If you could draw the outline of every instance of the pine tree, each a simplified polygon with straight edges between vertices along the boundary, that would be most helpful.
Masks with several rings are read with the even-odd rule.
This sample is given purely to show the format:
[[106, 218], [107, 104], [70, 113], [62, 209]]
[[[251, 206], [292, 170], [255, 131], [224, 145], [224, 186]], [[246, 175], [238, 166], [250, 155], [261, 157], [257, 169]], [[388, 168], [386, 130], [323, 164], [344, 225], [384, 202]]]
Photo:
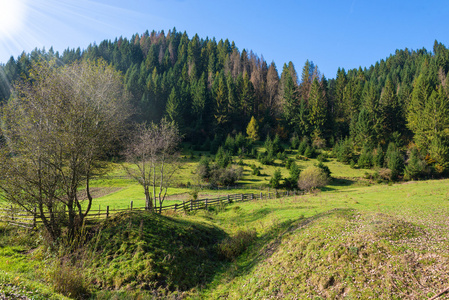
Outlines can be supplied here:
[[193, 88], [192, 103], [192, 112], [196, 119], [199, 124], [201, 124], [203, 119], [204, 114], [206, 110], [207, 96], [207, 94], [205, 74], [203, 73], [201, 77], [196, 83]]
[[275, 65], [273, 61], [268, 69], [267, 78], [267, 95], [264, 102], [265, 110], [267, 110], [269, 115], [274, 116], [279, 112], [280, 106], [279, 101], [277, 95], [278, 95], [279, 81], [279, 76]]
[[382, 124], [382, 133], [385, 137], [389, 137], [393, 132], [399, 131], [402, 127], [402, 123], [403, 123], [401, 111], [398, 100], [393, 83], [390, 79], [387, 79], [386, 83], [381, 95], [380, 102], [380, 108]]
[[241, 92], [240, 96], [240, 100], [241, 110], [243, 114], [243, 119], [248, 119], [250, 115], [254, 114], [254, 88], [251, 81], [250, 80], [248, 73], [245, 73], [243, 77], [243, 83]]
[[217, 127], [220, 131], [225, 130], [224, 126], [229, 122], [228, 106], [228, 93], [226, 81], [223, 72], [219, 72], [214, 81], [213, 89], [213, 93], [215, 102], [215, 112], [214, 114]]
[[182, 117], [180, 109], [180, 100], [175, 88], [173, 87], [166, 104], [166, 113], [169, 121], [171, 122], [175, 122], [178, 126], [182, 124], [181, 117]]
[[308, 99], [309, 103], [309, 121], [313, 130], [323, 134], [325, 127], [324, 126], [326, 122], [327, 112], [327, 103], [323, 89], [317, 78], [315, 78], [313, 82], [311, 87], [310, 92]]
[[247, 127], [246, 132], [248, 136], [249, 139], [255, 142], [256, 141], [259, 139], [258, 130], [259, 132], [259, 126], [257, 120], [252, 116], [250, 121]]
[[293, 127], [296, 125], [297, 121], [298, 113], [297, 115], [298, 107], [298, 93], [297, 86], [291, 74], [291, 72], [285, 64], [284, 69], [281, 78], [281, 100], [283, 107], [283, 115], [288, 124]]

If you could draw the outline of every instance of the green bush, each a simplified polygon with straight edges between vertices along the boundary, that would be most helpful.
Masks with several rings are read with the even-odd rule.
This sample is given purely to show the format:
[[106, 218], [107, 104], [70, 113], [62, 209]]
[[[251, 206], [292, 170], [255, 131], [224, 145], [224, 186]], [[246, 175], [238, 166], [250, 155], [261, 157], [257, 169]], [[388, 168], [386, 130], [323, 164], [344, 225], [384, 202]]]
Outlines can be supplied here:
[[211, 171], [211, 175], [209, 179], [209, 183], [213, 185], [228, 186], [233, 185], [239, 180], [240, 180], [243, 174], [243, 168], [241, 167], [235, 168], [231, 166], [226, 168], [220, 168], [216, 165]]
[[225, 168], [232, 163], [232, 157], [230, 152], [226, 151], [225, 151], [223, 147], [219, 147], [215, 157], [215, 163], [221, 168]]
[[290, 143], [291, 149], [296, 149], [298, 148], [301, 141], [300, 140], [297, 134], [294, 134], [290, 140]]
[[308, 145], [304, 152], [304, 156], [308, 158], [313, 158], [315, 155], [315, 149], [309, 145]]
[[419, 157], [419, 154], [416, 148], [413, 148], [410, 153], [410, 158], [409, 158], [407, 166], [405, 166], [405, 170], [404, 175], [405, 179], [409, 180], [413, 180], [421, 178], [426, 177], [429, 175], [430, 171], [425, 161]]
[[309, 167], [302, 171], [299, 176], [298, 184], [299, 188], [303, 190], [308, 191], [327, 185], [329, 179], [325, 172], [320, 168], [316, 166], [309, 166]]
[[402, 154], [398, 147], [394, 143], [390, 142], [390, 143], [387, 150], [386, 157], [387, 166], [391, 171], [391, 180], [395, 181], [403, 173], [404, 167], [404, 159]]
[[368, 149], [364, 148], [361, 153], [357, 162], [357, 165], [361, 168], [369, 169], [370, 168], [373, 166], [373, 157], [372, 152]]
[[322, 153], [317, 156], [317, 160], [320, 162], [326, 162], [328, 161], [328, 157], [326, 153]]
[[90, 293], [89, 289], [89, 285], [82, 272], [78, 268], [71, 266], [65, 263], [55, 265], [49, 273], [49, 279], [52, 284], [55, 291], [73, 299], [85, 299], [89, 298]]
[[218, 252], [220, 256], [224, 259], [232, 261], [234, 260], [248, 248], [257, 238], [257, 234], [255, 230], [251, 229], [252, 230], [239, 231], [233, 236], [225, 239], [218, 244]]
[[298, 148], [298, 154], [300, 155], [304, 155], [304, 153], [308, 146], [308, 143], [306, 139], [303, 139], [299, 145]]
[[326, 175], [328, 178], [328, 180], [331, 176], [331, 172], [328, 166], [327, 166], [321, 162], [320, 162], [315, 166], [321, 169]]
[[284, 184], [287, 189], [296, 189], [298, 185], [299, 176], [301, 172], [301, 171], [298, 165], [294, 162], [292, 162], [289, 168], [289, 177], [284, 180], [285, 182]]
[[270, 180], [270, 186], [275, 189], [281, 188], [279, 187], [281, 186], [280, 182], [282, 179], [282, 177], [280, 169], [276, 169], [274, 173], [272, 178]]
[[336, 156], [338, 161], [345, 163], [349, 163], [354, 159], [354, 155], [352, 147], [352, 144], [351, 139], [347, 138], [336, 145]]

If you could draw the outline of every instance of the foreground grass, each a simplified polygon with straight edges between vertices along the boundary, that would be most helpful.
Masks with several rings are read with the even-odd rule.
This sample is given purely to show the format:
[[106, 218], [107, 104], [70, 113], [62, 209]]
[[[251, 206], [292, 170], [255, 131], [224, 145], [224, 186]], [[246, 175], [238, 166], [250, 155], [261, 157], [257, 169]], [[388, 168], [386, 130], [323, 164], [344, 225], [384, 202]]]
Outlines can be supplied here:
[[[276, 298], [283, 299], [332, 299], [336, 298], [411, 299], [426, 299], [448, 286], [449, 278], [449, 263], [448, 192], [449, 180], [410, 183], [391, 186], [378, 186], [316, 194], [294, 199], [273, 201], [269, 203], [253, 203], [236, 207], [217, 217], [217, 222], [226, 227], [250, 226], [259, 231], [259, 243], [241, 257], [217, 280], [204, 291], [202, 298], [256, 299]], [[245, 220], [239, 224], [236, 220]]]
[[[94, 238], [83, 251], [66, 257], [65, 261], [72, 261], [73, 265], [80, 269], [89, 286], [93, 299], [144, 299], [153, 297], [253, 299], [330, 299], [334, 298], [413, 299], [427, 299], [447, 287], [449, 280], [449, 180], [438, 180], [389, 185], [361, 186], [347, 186], [343, 189], [328, 187], [325, 191], [303, 196], [241, 203], [188, 215], [159, 216], [137, 213], [120, 215], [98, 227]], [[3, 243], [0, 248], [0, 277], [4, 284], [14, 284], [14, 278], [23, 278], [26, 292], [34, 288], [31, 284], [50, 286], [54, 284], [42, 268], [39, 250], [29, 251], [36, 247], [36, 243], [20, 243], [16, 246]], [[218, 246], [225, 237], [239, 236], [242, 231], [257, 233], [257, 238], [244, 253], [223, 259], [217, 251]], [[55, 294], [43, 294], [49, 297], [60, 297]]]

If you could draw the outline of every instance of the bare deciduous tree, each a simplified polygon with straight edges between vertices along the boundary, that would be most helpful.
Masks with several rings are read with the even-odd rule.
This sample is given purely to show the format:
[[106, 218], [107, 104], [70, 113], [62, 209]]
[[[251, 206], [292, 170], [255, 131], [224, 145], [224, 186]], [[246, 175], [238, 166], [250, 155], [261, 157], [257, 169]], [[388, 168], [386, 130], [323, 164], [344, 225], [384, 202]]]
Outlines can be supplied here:
[[169, 122], [163, 118], [159, 124], [143, 124], [137, 125], [136, 131], [126, 150], [126, 156], [128, 161], [131, 165], [125, 166], [127, 173], [141, 185], [144, 189], [147, 209], [153, 211], [158, 201], [160, 209], [167, 194], [168, 187], [173, 181], [174, 177], [180, 166], [178, 160], [179, 154], [176, 150], [181, 138], [177, 127], [173, 122]]
[[[67, 223], [68, 237], [72, 241], [85, 217], [89, 212], [93, 201], [90, 191], [90, 182], [92, 177], [105, 172], [105, 165], [101, 160], [111, 145], [111, 141], [116, 138], [124, 121], [128, 115], [128, 102], [124, 92], [121, 75], [111, 67], [102, 62], [82, 62], [58, 68], [51, 62], [43, 61], [34, 65], [29, 79], [15, 84], [13, 97], [2, 109], [2, 130], [5, 138], [0, 155], [0, 186], [4, 199], [31, 212], [36, 209], [52, 241], [56, 241], [61, 233], [63, 220]], [[84, 189], [87, 199], [85, 205], [79, 195], [80, 189]]]

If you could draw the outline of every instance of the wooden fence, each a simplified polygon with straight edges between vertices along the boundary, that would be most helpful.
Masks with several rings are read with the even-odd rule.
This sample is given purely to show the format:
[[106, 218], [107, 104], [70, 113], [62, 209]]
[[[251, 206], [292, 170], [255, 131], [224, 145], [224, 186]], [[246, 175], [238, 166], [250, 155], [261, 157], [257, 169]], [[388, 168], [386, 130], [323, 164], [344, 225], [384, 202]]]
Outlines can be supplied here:
[[[233, 203], [250, 201], [267, 200], [284, 197], [300, 195], [303, 195], [303, 192], [293, 191], [277, 191], [273, 193], [258, 193], [234, 194], [202, 199], [183, 201], [180, 203], [153, 208], [159, 213], [171, 211], [177, 212], [180, 211], [188, 212], [203, 209], [208, 209], [215, 206], [222, 206]], [[43, 223], [35, 209], [33, 213], [14, 207], [5, 208], [0, 208], [0, 222], [5, 222], [11, 225], [32, 229]], [[98, 210], [91, 209], [86, 217], [87, 220], [107, 218], [114, 214], [125, 211], [136, 210], [145, 210], [145, 207], [133, 207], [133, 201], [130, 201], [129, 207], [124, 209], [112, 209], [108, 206], [102, 210], [100, 205]]]

